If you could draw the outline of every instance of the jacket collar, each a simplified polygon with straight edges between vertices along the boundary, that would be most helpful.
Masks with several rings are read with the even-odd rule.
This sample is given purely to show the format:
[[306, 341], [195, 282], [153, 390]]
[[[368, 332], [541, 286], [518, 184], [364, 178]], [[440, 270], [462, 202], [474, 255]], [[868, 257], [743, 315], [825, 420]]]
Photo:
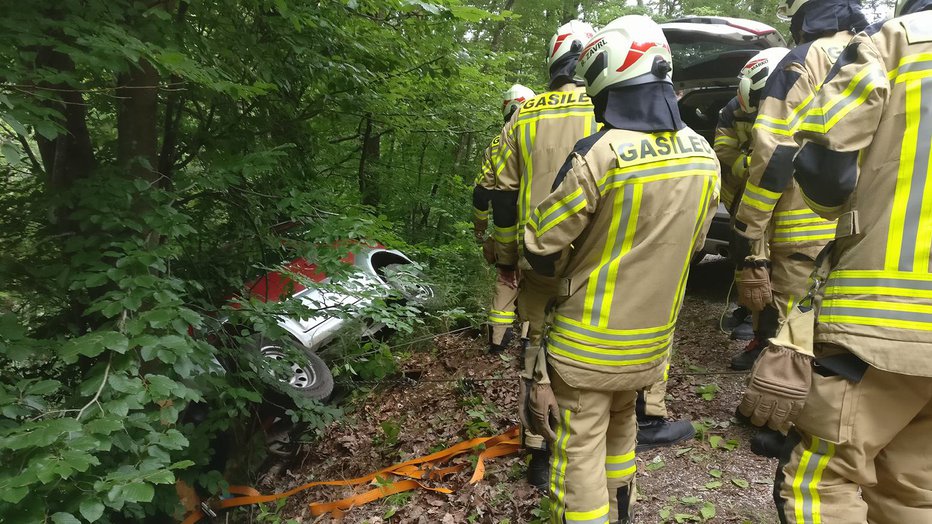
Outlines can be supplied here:
[[813, 0], [803, 5], [791, 20], [791, 34], [801, 36], [801, 43], [810, 42], [829, 34], [833, 34], [842, 31], [860, 32], [869, 24], [860, 9], [860, 3], [856, 0]]

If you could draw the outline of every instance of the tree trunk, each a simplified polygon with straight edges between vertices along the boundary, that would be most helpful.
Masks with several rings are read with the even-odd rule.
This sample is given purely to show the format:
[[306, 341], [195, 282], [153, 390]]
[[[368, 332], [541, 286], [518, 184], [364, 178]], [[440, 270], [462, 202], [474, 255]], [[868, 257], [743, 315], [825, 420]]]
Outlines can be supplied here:
[[[96, 164], [94, 153], [86, 121], [86, 106], [83, 93], [64, 83], [55, 84], [41, 83], [39, 87], [56, 90], [58, 100], [50, 99], [44, 105], [60, 113], [64, 122], [64, 131], [54, 138], [50, 139], [39, 134], [35, 136], [44, 169], [46, 173], [48, 187], [53, 192], [59, 192], [70, 188], [76, 180], [88, 177]], [[36, 62], [37, 69], [45, 69], [69, 73], [74, 71], [74, 62], [65, 54], [50, 48], [42, 48], [37, 51]], [[43, 96], [49, 95], [43, 91]]]
[[130, 176], [154, 182], [158, 179], [159, 175], [156, 170], [158, 150], [158, 91], [159, 73], [148, 60], [142, 60], [128, 71], [119, 77], [116, 92], [118, 98], [117, 111], [117, 164]]
[[370, 158], [377, 160], [380, 156], [380, 148], [381, 134], [373, 134], [373, 123], [370, 115], [367, 115], [365, 121], [365, 129], [362, 138], [362, 145], [358, 170], [358, 179], [361, 201], [366, 206], [378, 207], [380, 201], [377, 186], [374, 182], [372, 175], [368, 170], [367, 163]]

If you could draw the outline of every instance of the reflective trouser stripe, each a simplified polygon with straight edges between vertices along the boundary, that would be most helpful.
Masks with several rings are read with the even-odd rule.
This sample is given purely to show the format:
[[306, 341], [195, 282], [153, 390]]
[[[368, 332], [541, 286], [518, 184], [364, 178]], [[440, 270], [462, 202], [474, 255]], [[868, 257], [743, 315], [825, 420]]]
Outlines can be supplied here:
[[738, 142], [737, 138], [727, 135], [721, 134], [716, 136], [714, 140], [714, 147], [730, 145], [737, 146]]
[[829, 461], [835, 452], [835, 445], [816, 437], [812, 437], [812, 441], [808, 449], [802, 451], [800, 461], [793, 481], [792, 488], [795, 504], [795, 517], [798, 524], [821, 524], [822, 520], [820, 495], [818, 489], [818, 485], [827, 466]]
[[495, 240], [501, 243], [505, 243], [505, 244], [517, 241], [518, 224], [510, 226], [504, 226], [504, 227], [493, 224], [493, 228], [492, 235]]
[[923, 118], [923, 106], [932, 103], [932, 78], [906, 80], [906, 126], [901, 149], [899, 166], [888, 232], [885, 266], [886, 270], [928, 272], [932, 239], [928, 232], [932, 226], [932, 189], [928, 183], [930, 152], [932, 145], [932, 118]]
[[506, 324], [510, 325], [516, 320], [517, 316], [514, 312], [503, 311], [497, 310], [490, 310], [490, 313], [488, 319], [490, 323], [499, 324]]
[[623, 455], [611, 456], [606, 456], [606, 472], [607, 478], [612, 479], [627, 477], [636, 473], [636, 468], [635, 453], [632, 449], [632, 451]]
[[477, 208], [473, 208], [474, 216], [477, 220], [487, 220], [490, 214], [488, 210], [481, 210]]
[[550, 486], [551, 496], [556, 499], [556, 507], [551, 508], [551, 523], [556, 524], [564, 524], [563, 519], [565, 511], [565, 483], [566, 469], [568, 460], [566, 450], [570, 435], [570, 424], [571, 410], [564, 410], [556, 429], [556, 439], [551, 459], [551, 467]]
[[608, 504], [596, 509], [588, 511], [567, 511], [565, 514], [565, 524], [608, 524], [609, 522], [608, 516], [609, 510], [609, 505]]

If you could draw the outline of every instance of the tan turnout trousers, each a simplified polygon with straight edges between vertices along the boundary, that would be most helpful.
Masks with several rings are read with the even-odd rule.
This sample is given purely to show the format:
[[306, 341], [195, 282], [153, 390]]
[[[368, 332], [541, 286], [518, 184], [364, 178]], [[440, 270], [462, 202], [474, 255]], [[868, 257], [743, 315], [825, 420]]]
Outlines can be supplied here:
[[518, 290], [502, 283], [496, 278], [495, 288], [488, 319], [490, 331], [490, 341], [491, 345], [502, 345], [505, 340], [505, 336], [508, 330], [512, 329], [517, 318], [516, 309], [516, 301], [518, 294]]
[[[619, 505], [633, 506], [635, 491], [634, 483], [636, 470], [635, 454], [637, 427], [635, 412], [636, 391], [599, 391], [571, 387], [563, 381], [558, 372], [551, 368], [550, 373], [552, 387], [561, 411], [553, 450], [550, 485], [551, 496], [558, 500], [565, 524], [599, 523], [614, 522], [619, 519]], [[627, 491], [619, 502], [618, 489], [628, 485]], [[593, 508], [586, 511], [563, 510], [567, 508]]]
[[827, 378], [813, 373], [813, 384], [807, 402], [796, 423], [802, 438], [793, 451], [790, 462], [783, 470], [783, 481], [780, 492], [785, 504], [786, 521], [792, 523], [825, 523], [915, 524], [932, 522], [932, 456], [929, 439], [932, 434], [932, 378], [910, 376], [883, 371], [870, 367], [858, 384], [837, 376]]

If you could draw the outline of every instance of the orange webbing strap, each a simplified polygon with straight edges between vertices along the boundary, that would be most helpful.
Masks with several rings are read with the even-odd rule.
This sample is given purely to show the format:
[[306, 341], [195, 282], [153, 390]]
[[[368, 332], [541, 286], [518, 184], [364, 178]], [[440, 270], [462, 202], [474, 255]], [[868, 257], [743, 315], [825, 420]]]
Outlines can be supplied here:
[[[514, 427], [504, 433], [494, 437], [478, 438], [459, 443], [447, 449], [391, 466], [365, 476], [347, 480], [311, 482], [283, 492], [269, 495], [262, 495], [253, 488], [242, 486], [229, 486], [229, 492], [237, 496], [219, 501], [211, 505], [211, 509], [218, 510], [241, 506], [275, 501], [318, 486], [353, 486], [362, 484], [391, 475], [407, 477], [407, 479], [384, 485], [361, 494], [330, 503], [314, 503], [310, 505], [312, 515], [321, 515], [326, 513], [339, 514], [346, 510], [393, 494], [420, 488], [441, 493], [453, 493], [451, 489], [428, 487], [417, 480], [424, 479], [439, 480], [446, 476], [461, 470], [464, 466], [455, 466], [439, 469], [433, 467], [482, 445], [487, 447], [479, 454], [476, 471], [469, 483], [479, 482], [485, 473], [484, 460], [516, 452], [520, 448], [516, 438], [519, 432], [518, 427]], [[184, 520], [182, 524], [193, 524], [199, 522], [205, 516], [201, 510], [196, 510]]]

